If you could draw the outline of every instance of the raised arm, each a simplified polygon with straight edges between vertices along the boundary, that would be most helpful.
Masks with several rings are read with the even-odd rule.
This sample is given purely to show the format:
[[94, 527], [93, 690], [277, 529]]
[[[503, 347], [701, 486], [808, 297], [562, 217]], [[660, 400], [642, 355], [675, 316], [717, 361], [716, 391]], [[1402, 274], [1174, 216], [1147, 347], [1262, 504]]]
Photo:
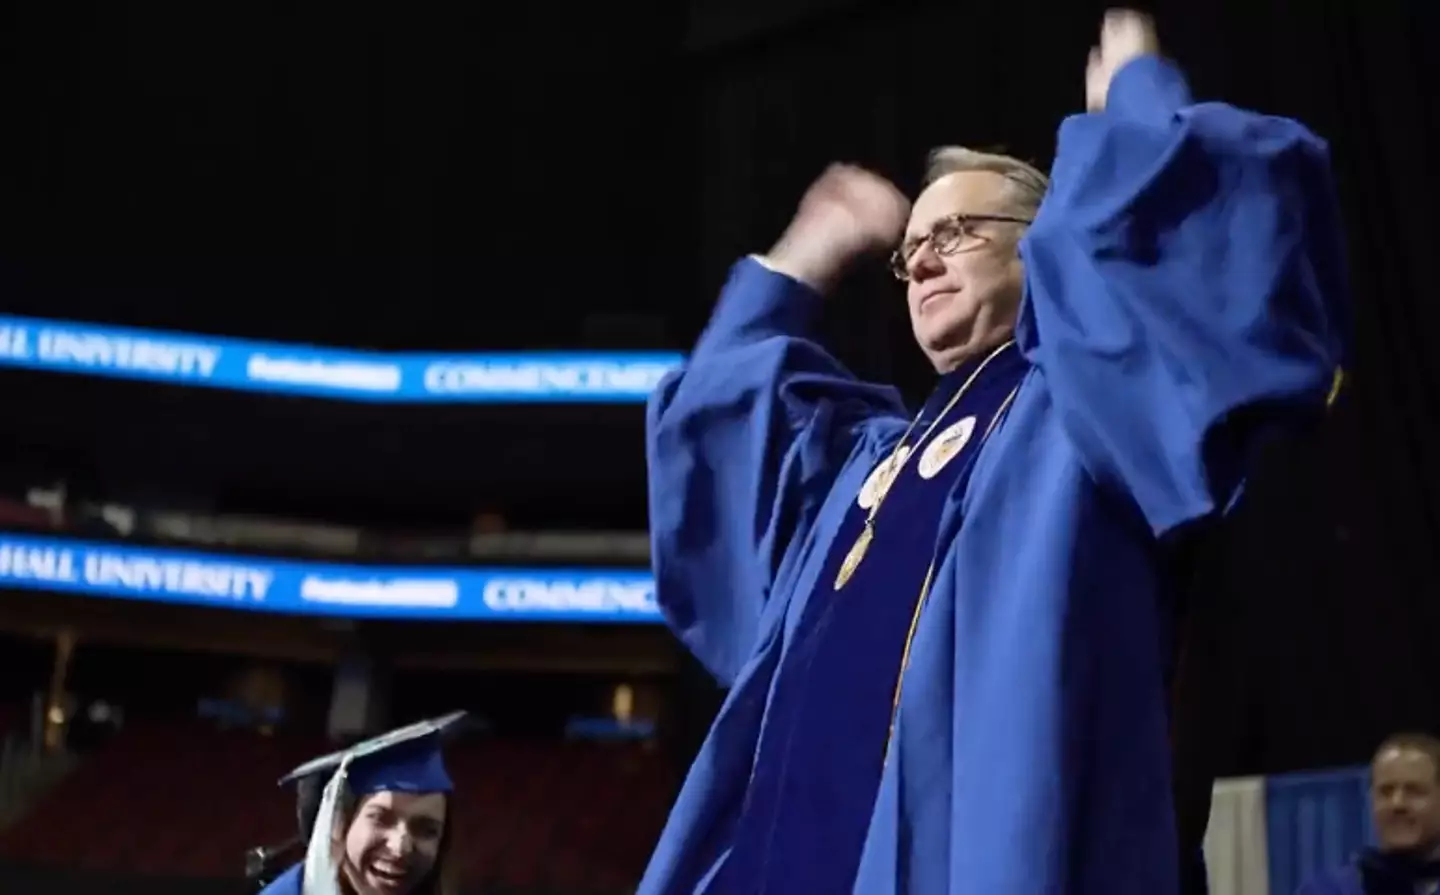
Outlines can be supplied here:
[[822, 294], [854, 257], [889, 240], [893, 217], [903, 224], [905, 211], [886, 207], [898, 197], [870, 189], [865, 198], [834, 194], [837, 179], [854, 181], [858, 173], [841, 170], [829, 172], [812, 188], [786, 235], [766, 259], [746, 259], [735, 266], [709, 325], [685, 366], [662, 382], [648, 406], [647, 448], [652, 555], [658, 602], [675, 633], [722, 682], [730, 682], [754, 649], [760, 614], [769, 599], [776, 571], [789, 546], [807, 531], [840, 470], [874, 426], [904, 413], [894, 390], [861, 383], [815, 341], [815, 328], [825, 300]]
[[1092, 55], [1092, 113], [1068, 118], [1061, 127], [1050, 192], [1022, 246], [1028, 290], [1019, 329], [1019, 343], [1041, 372], [1072, 440], [1097, 481], [1127, 491], [1158, 535], [1228, 506], [1237, 497], [1256, 435], [1265, 428], [1323, 409], [1341, 363], [1348, 323], [1348, 295], [1341, 228], [1326, 144], [1299, 123], [1216, 104], [1193, 104], [1182, 72], [1152, 52], [1131, 53], [1101, 77], [1102, 98], [1095, 102], [1095, 71], [1105, 62]]

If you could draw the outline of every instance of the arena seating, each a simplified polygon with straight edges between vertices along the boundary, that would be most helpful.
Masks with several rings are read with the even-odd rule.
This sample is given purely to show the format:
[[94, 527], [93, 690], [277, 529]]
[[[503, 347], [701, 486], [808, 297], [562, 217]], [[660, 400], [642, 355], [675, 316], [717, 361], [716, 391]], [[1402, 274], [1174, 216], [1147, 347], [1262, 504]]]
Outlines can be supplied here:
[[[220, 731], [192, 725], [133, 725], [74, 771], [0, 839], [0, 858], [122, 876], [233, 878], [240, 875], [246, 848], [283, 841], [294, 832], [294, 799], [275, 788], [275, 781], [293, 766], [328, 749], [326, 743], [302, 737], [263, 736], [247, 731]], [[455, 851], [467, 885], [513, 891], [618, 892], [634, 886], [662, 824], [674, 783], [661, 756], [641, 745], [489, 740], [458, 743], [447, 759], [458, 786]]]

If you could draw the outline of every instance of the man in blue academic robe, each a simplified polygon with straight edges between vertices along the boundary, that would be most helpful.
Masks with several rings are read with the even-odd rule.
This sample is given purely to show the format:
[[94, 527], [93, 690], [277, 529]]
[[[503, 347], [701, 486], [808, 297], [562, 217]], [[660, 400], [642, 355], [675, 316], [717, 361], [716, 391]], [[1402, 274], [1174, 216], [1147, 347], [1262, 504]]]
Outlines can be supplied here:
[[1350, 863], [1307, 881], [1294, 895], [1437, 895], [1440, 891], [1440, 740], [1430, 735], [1413, 733], [1390, 736], [1377, 750], [1371, 765], [1371, 813], [1378, 841], [1375, 847], [1364, 850]]
[[[789, 228], [768, 256], [738, 262], [693, 356], [653, 395], [648, 412], [651, 530], [658, 599], [673, 630], [730, 691], [677, 800], [639, 892], [643, 894], [1170, 895], [1179, 887], [1165, 692], [1171, 595], [1159, 556], [1183, 528], [1226, 512], [1240, 493], [1247, 454], [1264, 429], [1323, 410], [1340, 362], [1346, 284], [1340, 230], [1325, 144], [1296, 122], [1193, 101], [1181, 72], [1160, 56], [1149, 19], [1125, 11], [1108, 15], [1087, 73], [1088, 112], [1063, 122], [1050, 180], [1017, 160], [965, 150], [940, 150], [914, 208], [886, 181], [856, 168], [833, 167], [809, 190]], [[813, 339], [827, 291], [858, 257], [899, 244], [893, 265], [904, 282], [916, 340], [941, 377], [933, 396], [912, 416], [891, 389], [857, 381]]]

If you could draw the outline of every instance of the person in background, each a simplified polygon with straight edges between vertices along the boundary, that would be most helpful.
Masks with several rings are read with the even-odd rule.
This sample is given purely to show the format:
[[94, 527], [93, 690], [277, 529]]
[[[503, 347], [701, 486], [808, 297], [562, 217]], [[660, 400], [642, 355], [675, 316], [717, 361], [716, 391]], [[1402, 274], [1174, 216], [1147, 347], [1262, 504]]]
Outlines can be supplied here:
[[1391, 736], [1378, 748], [1371, 765], [1371, 808], [1378, 845], [1361, 853], [1352, 863], [1302, 884], [1296, 895], [1437, 895], [1440, 891], [1440, 739], [1426, 734], [1407, 733]]
[[454, 895], [458, 891], [449, 857], [454, 823], [453, 786], [442, 760], [441, 741], [465, 716], [459, 712], [434, 720], [417, 723], [307, 763], [284, 777], [280, 784], [295, 783], [301, 790], [299, 811], [302, 840], [306, 843], [305, 857], [261, 890], [261, 895]]

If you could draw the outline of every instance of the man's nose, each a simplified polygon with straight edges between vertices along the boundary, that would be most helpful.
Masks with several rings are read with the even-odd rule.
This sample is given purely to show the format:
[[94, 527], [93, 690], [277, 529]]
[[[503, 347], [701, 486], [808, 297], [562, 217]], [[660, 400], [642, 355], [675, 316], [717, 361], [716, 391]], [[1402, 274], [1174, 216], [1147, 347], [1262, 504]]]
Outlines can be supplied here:
[[929, 240], [926, 240], [916, 249], [909, 259], [908, 268], [910, 279], [917, 281], [923, 281], [944, 273], [945, 269], [944, 264], [938, 253], [934, 250]]

